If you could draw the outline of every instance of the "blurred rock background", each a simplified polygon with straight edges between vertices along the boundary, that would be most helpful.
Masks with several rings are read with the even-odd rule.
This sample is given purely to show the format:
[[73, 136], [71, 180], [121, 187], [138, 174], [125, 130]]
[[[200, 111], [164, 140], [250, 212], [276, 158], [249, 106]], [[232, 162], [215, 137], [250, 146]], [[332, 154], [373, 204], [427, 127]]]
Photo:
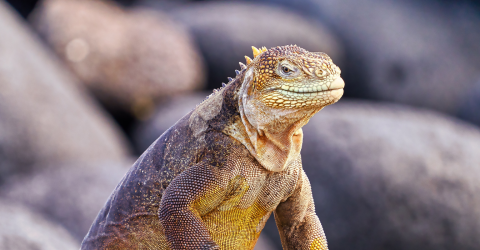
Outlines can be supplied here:
[[[77, 249], [91, 223], [111, 192], [139, 154], [167, 129], [234, 73], [244, 55], [251, 55], [250, 46], [273, 46], [296, 44], [309, 50], [327, 52], [341, 68], [346, 84], [345, 95], [341, 101], [317, 114], [304, 129], [306, 135], [302, 154], [305, 170], [311, 181], [317, 212], [324, 227], [331, 249], [462, 249], [480, 249], [480, 79], [480, 5], [479, 1], [421, 0], [305, 0], [215, 1], [133, 0], [111, 1], [89, 0], [10, 0], [0, 4], [0, 249]], [[282, 249], [272, 216], [255, 249]]]

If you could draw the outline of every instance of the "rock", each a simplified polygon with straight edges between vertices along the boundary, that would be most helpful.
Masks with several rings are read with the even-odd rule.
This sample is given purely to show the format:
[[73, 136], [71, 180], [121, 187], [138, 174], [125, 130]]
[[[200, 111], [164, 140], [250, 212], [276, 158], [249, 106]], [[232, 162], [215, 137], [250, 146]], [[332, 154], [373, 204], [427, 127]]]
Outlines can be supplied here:
[[289, 1], [288, 5], [321, 20], [325, 20], [344, 42], [347, 57], [340, 66], [347, 86], [344, 95], [362, 98], [389, 101], [433, 109], [451, 114], [455, 114], [465, 94], [471, 91], [473, 82], [477, 80], [480, 64], [480, 16], [478, 10], [465, 2], [413, 1], [378, 0], [306, 1]]
[[74, 239], [67, 231], [60, 226], [46, 220], [40, 215], [31, 210], [26, 207], [2, 200], [0, 200], [0, 249], [5, 250], [76, 250], [80, 248], [80, 243]]
[[166, 100], [162, 105], [158, 107], [151, 119], [138, 124], [134, 130], [133, 140], [137, 151], [139, 152], [143, 152], [164, 132], [192, 110], [205, 99], [212, 92], [201, 92], [197, 93], [179, 96]]
[[39, 0], [24, 0], [20, 1], [12, 0], [6, 0], [6, 2], [10, 4], [22, 17], [26, 18], [33, 10], [38, 1]]
[[220, 87], [222, 82], [227, 82], [227, 78], [235, 75], [234, 70], [239, 68], [238, 61], [245, 62], [245, 55], [252, 56], [251, 45], [258, 47], [264, 46], [271, 47], [292, 44], [296, 44], [310, 51], [320, 51], [325, 52], [332, 57], [335, 62], [342, 61], [342, 46], [333, 34], [326, 29], [321, 23], [306, 18], [287, 10], [276, 7], [251, 3], [227, 2], [204, 2], [196, 4], [187, 5], [170, 11], [171, 15], [190, 28], [209, 66], [209, 88]]
[[180, 7], [184, 5], [191, 4], [193, 0], [139, 0], [134, 3], [135, 8], [136, 7], [148, 8], [151, 9], [160, 10], [168, 13], [169, 12], [173, 9]]
[[28, 31], [18, 18], [12, 14], [10, 8], [0, 1], [0, 32], [3, 36], [0, 40], [0, 184], [12, 174], [28, 172], [34, 164], [42, 165], [52, 162], [117, 159], [125, 157], [128, 151], [125, 140], [115, 125], [75, 83], [75, 81], [39, 43]]
[[457, 112], [458, 117], [471, 123], [475, 124], [480, 127], [480, 80], [478, 80], [472, 88], [472, 90], [466, 93], [461, 103]]
[[254, 250], [275, 250], [280, 249], [282, 248], [277, 248], [273, 242], [266, 236], [263, 234], [261, 234], [258, 239], [255, 245]]
[[131, 113], [137, 118], [143, 119], [149, 116], [154, 106], [161, 98], [182, 92], [198, 89], [203, 86], [205, 72], [202, 59], [182, 26], [174, 22], [165, 14], [156, 12], [154, 13], [144, 9], [124, 10], [110, 2], [101, 1], [55, 0], [45, 0], [39, 9], [33, 14], [32, 23], [36, 26], [37, 30], [48, 42], [64, 61], [91, 91], [111, 110], [118, 110]]
[[127, 161], [107, 161], [87, 163], [81, 163], [75, 162], [36, 167], [37, 171], [28, 176], [19, 176], [10, 178], [3, 187], [0, 195], [6, 199], [21, 203], [40, 212], [45, 217], [62, 225], [80, 242], [87, 233], [92, 223], [112, 192], [133, 163], [133, 161], [129, 160]]
[[[330, 249], [366, 249], [370, 250], [391, 249], [436, 249], [478, 249], [480, 245], [480, 194], [480, 130], [468, 124], [436, 113], [399, 106], [365, 102], [343, 100], [336, 104], [326, 108], [311, 119], [304, 129], [304, 144], [302, 150], [302, 159], [305, 171], [311, 182], [317, 213], [324, 227]], [[269, 223], [264, 231], [276, 243], [281, 242], [274, 237], [278, 234], [274, 224]]]

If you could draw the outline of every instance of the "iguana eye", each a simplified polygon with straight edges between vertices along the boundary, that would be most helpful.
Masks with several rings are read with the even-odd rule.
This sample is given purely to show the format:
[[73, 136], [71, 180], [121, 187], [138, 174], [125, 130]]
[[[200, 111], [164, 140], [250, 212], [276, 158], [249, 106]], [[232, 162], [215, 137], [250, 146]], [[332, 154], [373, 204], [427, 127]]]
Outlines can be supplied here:
[[293, 65], [287, 61], [286, 60], [280, 63], [279, 64], [276, 71], [277, 71], [277, 74], [284, 78], [291, 79], [297, 77], [299, 73], [299, 70]]
[[293, 71], [291, 69], [285, 66], [282, 66], [281, 69], [283, 73], [288, 75]]

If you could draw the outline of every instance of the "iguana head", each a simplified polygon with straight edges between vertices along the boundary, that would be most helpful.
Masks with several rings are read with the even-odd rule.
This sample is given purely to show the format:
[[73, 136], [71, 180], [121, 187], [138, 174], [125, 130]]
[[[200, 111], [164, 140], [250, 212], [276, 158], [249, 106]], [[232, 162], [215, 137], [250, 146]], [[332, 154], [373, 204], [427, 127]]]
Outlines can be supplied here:
[[260, 49], [252, 47], [254, 56], [253, 60], [246, 56], [248, 67], [253, 69], [253, 87], [250, 94], [255, 94], [266, 106], [283, 109], [306, 109], [322, 107], [334, 103], [339, 100], [343, 94], [344, 82], [340, 76], [340, 69], [335, 65], [327, 54], [320, 52], [309, 52], [295, 45], [272, 48], [268, 50], [264, 47]]
[[244, 134], [231, 135], [241, 141], [258, 161], [267, 169], [273, 171], [281, 171], [298, 159], [302, 144], [303, 133], [301, 127], [305, 125], [313, 115], [326, 106], [339, 100], [343, 94], [344, 83], [340, 75], [340, 70], [325, 53], [317, 52], [309, 52], [295, 45], [272, 48], [268, 50], [264, 47], [260, 49], [253, 47], [254, 59], [246, 57], [247, 65], [241, 64], [243, 73], [238, 72], [237, 80], [241, 81], [238, 93], [238, 104], [242, 125], [246, 129]]

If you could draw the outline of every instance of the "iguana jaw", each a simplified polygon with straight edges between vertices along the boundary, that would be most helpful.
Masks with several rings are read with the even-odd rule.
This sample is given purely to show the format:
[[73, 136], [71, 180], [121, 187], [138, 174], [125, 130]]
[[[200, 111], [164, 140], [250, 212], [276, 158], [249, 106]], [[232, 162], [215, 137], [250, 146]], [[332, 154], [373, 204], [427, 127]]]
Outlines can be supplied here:
[[311, 84], [307, 84], [304, 86], [297, 84], [285, 84], [279, 87], [273, 87], [266, 89], [272, 91], [278, 90], [282, 90], [293, 93], [299, 93], [303, 94], [308, 93], [316, 93], [323, 92], [328, 90], [332, 90], [343, 89], [345, 85], [344, 80], [340, 77], [336, 77], [334, 81], [328, 82], [315, 82]]
[[284, 85], [278, 88], [273, 88], [276, 90], [282, 90], [287, 92], [304, 94], [311, 93], [317, 93], [324, 92], [328, 90], [332, 90], [343, 89], [345, 85], [343, 80], [341, 77], [337, 77], [335, 80], [327, 84], [322, 82], [309, 85], [305, 86], [299, 86], [299, 87], [288, 85]]
[[324, 106], [329, 105], [339, 100], [343, 94], [344, 82], [341, 77], [337, 77], [335, 80], [329, 83], [322, 82], [319, 84], [311, 84], [307, 85], [301, 84], [297, 84], [298, 88], [294, 84], [290, 85], [285, 85], [264, 90], [261, 96], [262, 101], [264, 102], [266, 106], [282, 108], [302, 108], [312, 106]]

